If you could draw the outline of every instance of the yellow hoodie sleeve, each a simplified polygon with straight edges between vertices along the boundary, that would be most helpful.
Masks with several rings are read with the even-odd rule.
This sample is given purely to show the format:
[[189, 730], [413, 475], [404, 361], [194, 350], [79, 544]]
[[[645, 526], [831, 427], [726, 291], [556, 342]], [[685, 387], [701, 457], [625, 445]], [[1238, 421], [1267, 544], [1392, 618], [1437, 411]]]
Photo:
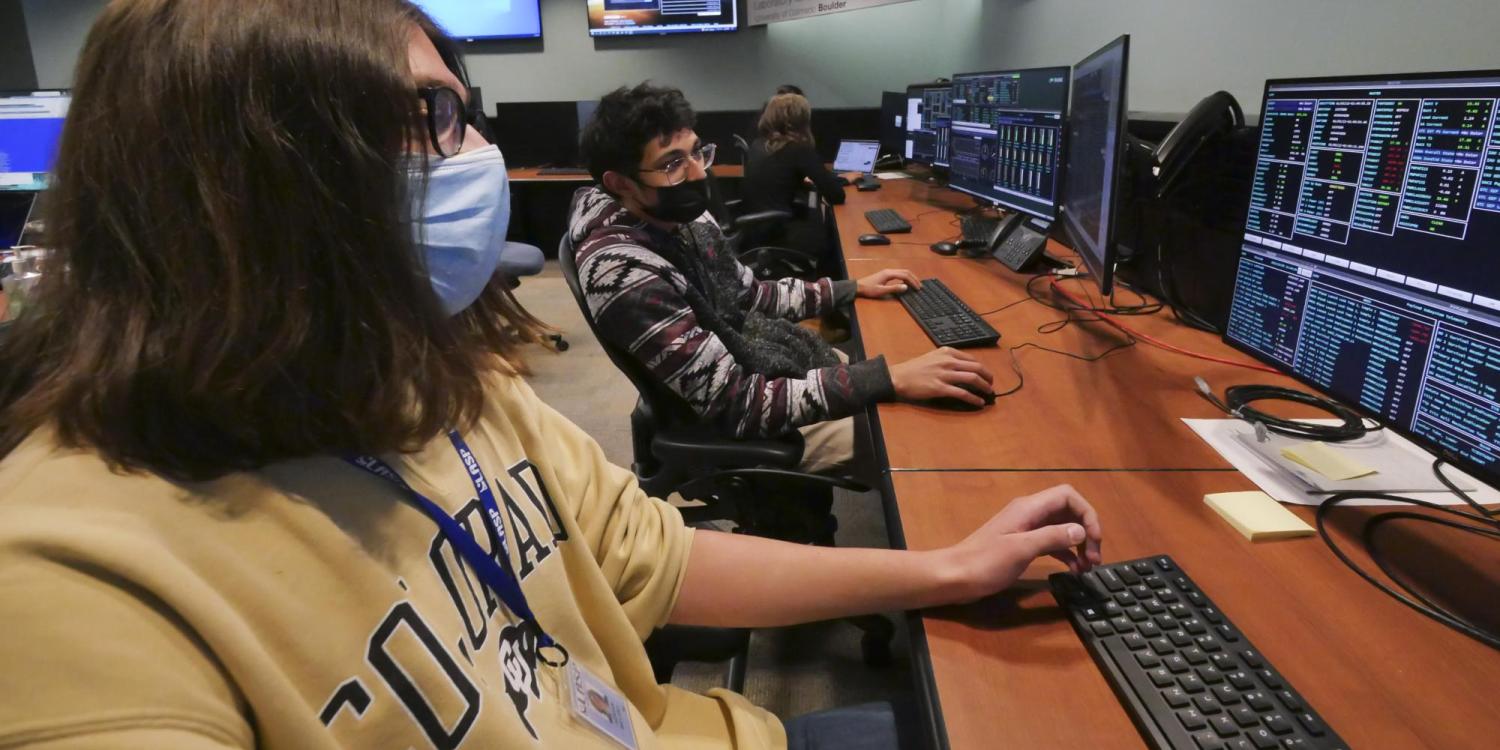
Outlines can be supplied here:
[[517, 378], [522, 397], [534, 403], [536, 426], [542, 438], [551, 444], [530, 454], [547, 457], [558, 484], [558, 502], [569, 509], [596, 561], [639, 636], [644, 639], [654, 630], [664, 625], [673, 609], [685, 574], [693, 534], [678, 510], [665, 501], [646, 495], [631, 472], [608, 461], [597, 443], [572, 422], [548, 406]]

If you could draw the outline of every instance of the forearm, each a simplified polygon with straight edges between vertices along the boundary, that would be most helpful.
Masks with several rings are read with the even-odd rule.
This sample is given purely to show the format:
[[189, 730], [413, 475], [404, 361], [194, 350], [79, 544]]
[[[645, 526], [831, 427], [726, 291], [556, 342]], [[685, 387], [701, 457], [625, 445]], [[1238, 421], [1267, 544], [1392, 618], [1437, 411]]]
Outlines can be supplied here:
[[788, 543], [758, 537], [697, 530], [684, 582], [670, 620], [672, 624], [723, 627], [775, 627], [877, 612], [925, 608], [970, 599], [975, 595], [948, 551], [919, 552], [852, 548], [832, 548]]

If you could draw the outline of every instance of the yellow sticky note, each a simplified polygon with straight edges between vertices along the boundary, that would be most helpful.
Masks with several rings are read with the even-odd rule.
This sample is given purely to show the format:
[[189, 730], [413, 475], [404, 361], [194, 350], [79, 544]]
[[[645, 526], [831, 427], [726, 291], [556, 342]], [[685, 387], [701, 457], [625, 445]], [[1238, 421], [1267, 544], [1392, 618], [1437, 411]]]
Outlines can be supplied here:
[[1312, 535], [1315, 530], [1290, 511], [1263, 492], [1257, 491], [1244, 491], [1210, 494], [1205, 496], [1204, 501], [1250, 541], [1289, 538]]
[[1319, 473], [1330, 479], [1337, 481], [1352, 479], [1376, 473], [1376, 470], [1366, 467], [1353, 458], [1346, 452], [1322, 442], [1310, 442], [1281, 448], [1282, 455], [1288, 459]]

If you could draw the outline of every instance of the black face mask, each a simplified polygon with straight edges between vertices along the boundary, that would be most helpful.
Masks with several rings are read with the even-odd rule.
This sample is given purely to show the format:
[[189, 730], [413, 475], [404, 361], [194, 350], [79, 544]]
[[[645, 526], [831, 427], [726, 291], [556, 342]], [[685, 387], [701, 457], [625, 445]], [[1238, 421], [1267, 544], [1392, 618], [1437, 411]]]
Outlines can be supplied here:
[[692, 222], [709, 209], [709, 195], [707, 178], [687, 181], [671, 187], [655, 187], [658, 198], [656, 206], [643, 208], [650, 216], [661, 221], [680, 224]]

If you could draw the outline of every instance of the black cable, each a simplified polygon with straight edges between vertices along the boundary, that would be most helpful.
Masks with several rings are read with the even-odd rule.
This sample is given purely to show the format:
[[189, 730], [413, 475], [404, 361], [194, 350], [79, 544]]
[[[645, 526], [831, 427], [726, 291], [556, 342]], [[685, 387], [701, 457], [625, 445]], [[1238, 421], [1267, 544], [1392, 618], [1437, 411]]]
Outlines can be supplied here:
[[[1494, 512], [1484, 508], [1465, 492], [1461, 490], [1442, 472], [1443, 460], [1438, 458], [1433, 465], [1433, 472], [1443, 484], [1479, 512], [1473, 513], [1458, 510], [1426, 501], [1384, 493], [1362, 492], [1339, 493], [1323, 501], [1316, 513], [1317, 530], [1326, 545], [1345, 566], [1382, 592], [1417, 612], [1493, 648], [1500, 649], [1500, 634], [1490, 632], [1439, 606], [1415, 590], [1393, 571], [1374, 544], [1375, 533], [1381, 525], [1398, 520], [1407, 520], [1433, 524], [1500, 541], [1500, 519], [1495, 518]], [[1397, 511], [1378, 514], [1365, 522], [1360, 534], [1367, 554], [1379, 569], [1400, 588], [1400, 592], [1375, 578], [1353, 561], [1333, 540], [1327, 529], [1327, 517], [1337, 505], [1356, 499], [1370, 499], [1415, 505], [1462, 519], [1458, 521], [1407, 511]]]
[[1011, 347], [1008, 350], [1011, 366], [1018, 378], [1017, 384], [1004, 392], [995, 392], [996, 399], [1015, 394], [1021, 390], [1025, 383], [1024, 375], [1017, 357], [1016, 352], [1022, 349], [1031, 348], [1086, 362], [1095, 362], [1118, 351], [1134, 346], [1137, 342], [1132, 336], [1125, 341], [1114, 345], [1102, 352], [1092, 355], [1086, 355], [1055, 349], [1030, 342]]
[[978, 313], [978, 317], [988, 317], [1021, 304], [1034, 301], [1031, 297], [1027, 297], [986, 312]]
[[[1219, 399], [1205, 381], [1197, 377], [1198, 390], [1210, 401], [1231, 416], [1262, 425], [1271, 432], [1284, 436], [1329, 442], [1344, 442], [1362, 437], [1368, 433], [1382, 429], [1379, 423], [1369, 427], [1363, 417], [1351, 409], [1331, 400], [1308, 393], [1278, 386], [1260, 385], [1237, 385], [1226, 389], [1224, 400]], [[1325, 411], [1342, 420], [1341, 425], [1321, 425], [1277, 417], [1248, 405], [1262, 400], [1278, 400], [1303, 404]]]

